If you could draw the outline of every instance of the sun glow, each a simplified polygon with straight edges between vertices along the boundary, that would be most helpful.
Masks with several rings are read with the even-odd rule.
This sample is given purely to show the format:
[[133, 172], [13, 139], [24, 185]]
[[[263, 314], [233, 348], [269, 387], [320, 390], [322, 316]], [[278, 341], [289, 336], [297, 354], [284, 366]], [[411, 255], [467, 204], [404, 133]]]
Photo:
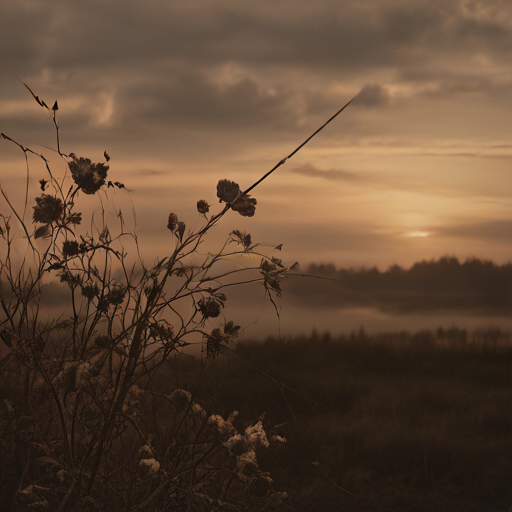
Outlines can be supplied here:
[[421, 231], [417, 230], [419, 231], [413, 231], [406, 233], [405, 237], [406, 236], [409, 237], [420, 238], [424, 238], [430, 236], [430, 233], [426, 231]]

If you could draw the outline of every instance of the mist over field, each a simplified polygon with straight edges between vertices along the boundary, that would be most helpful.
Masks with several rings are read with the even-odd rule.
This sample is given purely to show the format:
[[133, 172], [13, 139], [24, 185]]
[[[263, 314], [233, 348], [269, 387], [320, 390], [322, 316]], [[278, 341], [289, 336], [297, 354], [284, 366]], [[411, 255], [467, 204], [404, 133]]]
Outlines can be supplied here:
[[[369, 268], [337, 268], [331, 264], [311, 264], [292, 273], [282, 282], [282, 298], [275, 297], [278, 313], [260, 282], [225, 289], [227, 300], [224, 315], [241, 325], [244, 338], [263, 339], [268, 336], [310, 334], [314, 329], [320, 332], [329, 331], [335, 335], [364, 329], [370, 333], [404, 331], [414, 332], [423, 329], [449, 328], [454, 326], [471, 330], [496, 327], [506, 331], [512, 330], [512, 267], [511, 263], [500, 265], [491, 261], [472, 258], [461, 261], [451, 255], [438, 259], [421, 261], [408, 268], [395, 265], [387, 269]], [[46, 286], [43, 292], [44, 302], [50, 315], [70, 311], [68, 286], [55, 281]], [[227, 271], [241, 268], [241, 262], [228, 262], [219, 265], [219, 270]], [[194, 309], [188, 304], [181, 312], [189, 316]], [[252, 274], [256, 279], [260, 274], [255, 270]]]

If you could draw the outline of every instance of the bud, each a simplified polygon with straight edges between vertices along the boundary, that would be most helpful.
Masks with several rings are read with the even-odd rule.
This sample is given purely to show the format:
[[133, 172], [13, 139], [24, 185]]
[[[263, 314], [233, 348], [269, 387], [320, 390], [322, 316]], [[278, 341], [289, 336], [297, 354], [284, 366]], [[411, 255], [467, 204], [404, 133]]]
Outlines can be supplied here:
[[178, 223], [178, 218], [176, 214], [174, 213], [172, 213], [169, 215], [167, 228], [172, 231], [175, 231], [177, 227]]

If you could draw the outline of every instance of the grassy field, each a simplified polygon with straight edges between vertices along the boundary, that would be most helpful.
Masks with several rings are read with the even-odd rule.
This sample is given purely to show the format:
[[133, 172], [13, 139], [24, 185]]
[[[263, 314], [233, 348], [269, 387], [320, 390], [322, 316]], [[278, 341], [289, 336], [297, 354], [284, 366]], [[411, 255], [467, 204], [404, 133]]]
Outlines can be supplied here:
[[[495, 332], [481, 333], [474, 339], [464, 331], [453, 329], [446, 332], [369, 336], [362, 332], [334, 339], [328, 333], [304, 338], [239, 343], [235, 352], [258, 370], [234, 356], [220, 357], [204, 366], [196, 359], [177, 359], [162, 370], [153, 386], [167, 393], [179, 386], [192, 391], [196, 399], [211, 403], [211, 412], [227, 415], [235, 409], [239, 411], [239, 427], [265, 412], [264, 422], [268, 432], [285, 436], [288, 442], [261, 455], [262, 466], [271, 473], [279, 490], [287, 491], [290, 505], [300, 511], [502, 511], [512, 506], [512, 389], [510, 337]], [[278, 385], [262, 372], [310, 397], [317, 405], [298, 393]]]

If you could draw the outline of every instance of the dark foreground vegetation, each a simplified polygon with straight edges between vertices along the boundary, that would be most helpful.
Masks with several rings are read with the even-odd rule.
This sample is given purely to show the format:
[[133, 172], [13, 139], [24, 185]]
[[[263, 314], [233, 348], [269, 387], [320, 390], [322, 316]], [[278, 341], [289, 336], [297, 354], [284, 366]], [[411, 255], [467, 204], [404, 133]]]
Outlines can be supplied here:
[[[271, 433], [288, 439], [279, 448], [262, 454], [261, 466], [270, 472], [277, 488], [288, 493], [288, 504], [300, 511], [505, 511], [512, 503], [512, 337], [495, 330], [469, 334], [456, 328], [434, 332], [369, 336], [362, 332], [334, 339], [329, 334], [300, 338], [239, 343], [237, 353], [259, 369], [254, 369], [235, 357], [223, 357], [203, 365], [193, 357], [163, 369], [153, 384], [161, 393], [168, 393], [177, 387], [189, 388], [197, 399], [206, 402], [213, 398], [210, 411], [226, 415], [235, 409], [239, 409], [239, 425], [248, 424], [252, 418], [265, 412], [264, 425], [277, 426]], [[262, 372], [318, 401], [317, 406], [299, 394], [275, 383]], [[358, 497], [354, 497], [336, 486], [342, 487]]]

